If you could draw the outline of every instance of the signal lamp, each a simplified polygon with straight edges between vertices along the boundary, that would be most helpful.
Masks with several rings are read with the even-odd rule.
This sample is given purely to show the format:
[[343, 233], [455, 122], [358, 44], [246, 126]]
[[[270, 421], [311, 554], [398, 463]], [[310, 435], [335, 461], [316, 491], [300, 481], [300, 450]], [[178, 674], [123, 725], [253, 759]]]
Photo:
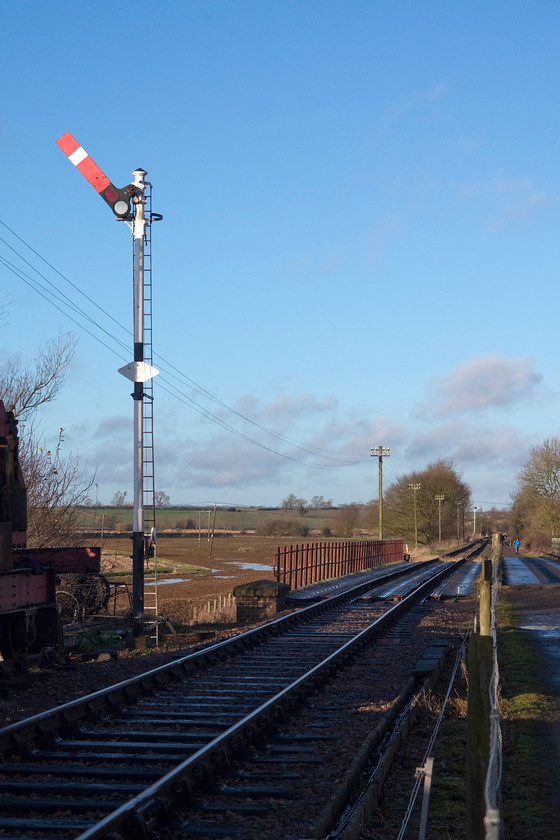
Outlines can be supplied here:
[[128, 185], [121, 189], [117, 189], [110, 183], [100, 194], [101, 196], [110, 207], [116, 216], [122, 219], [131, 218], [131, 211], [130, 204], [132, 197], [135, 193], [134, 185]]

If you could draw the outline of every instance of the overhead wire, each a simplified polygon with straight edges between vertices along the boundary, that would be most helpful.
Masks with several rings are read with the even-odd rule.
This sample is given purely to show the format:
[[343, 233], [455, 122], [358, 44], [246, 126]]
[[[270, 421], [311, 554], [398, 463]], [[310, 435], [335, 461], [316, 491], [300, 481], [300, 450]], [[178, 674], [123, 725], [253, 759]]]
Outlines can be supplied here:
[[[116, 351], [81, 323], [67, 310], [55, 303], [44, 288], [38, 287], [38, 285], [28, 278], [26, 274], [0, 256], [0, 262], [17, 277], [21, 280], [50, 304], [93, 338], [109, 350], [117, 355]], [[125, 361], [127, 357], [119, 357]], [[104, 329], [101, 326], [96, 324], [100, 329]]]
[[[343, 454], [301, 443], [270, 429], [236, 410], [188, 377], [161, 355], [156, 355], [158, 364], [163, 363], [160, 379], [156, 381], [158, 387], [220, 427], [269, 452], [283, 458], [309, 467], [327, 470], [344, 469], [354, 469], [363, 467], [365, 460], [342, 459], [333, 456]], [[118, 346], [121, 351], [128, 352], [127, 345], [76, 304], [37, 268], [1, 236], [1, 241], [51, 288], [47, 288], [20, 268], [4, 258], [0, 256], [0, 263], [64, 315], [107, 349], [124, 361], [128, 358], [123, 356], [77, 319], [77, 315], [103, 333]], [[165, 369], [165, 365], [175, 372], [175, 378], [181, 378], [195, 390], [200, 396], [205, 397], [250, 424], [290, 446], [333, 462], [337, 464], [317, 464], [283, 453], [255, 439], [241, 431], [199, 404], [165, 376], [174, 376]], [[131, 332], [94, 300], [64, 275], [4, 222], [0, 218], [0, 223], [18, 240], [77, 292], [130, 336]]]
[[[331, 460], [339, 460], [331, 456], [334, 455], [343, 455], [343, 453], [336, 452], [307, 444], [304, 444], [275, 431], [253, 419], [248, 417], [223, 401], [199, 385], [180, 371], [163, 357], [155, 351], [154, 356], [156, 360], [160, 360], [167, 364], [181, 377], [186, 380], [187, 384], [192, 384], [197, 392], [249, 423], [285, 443], [308, 452], [315, 454], [330, 453], [322, 456]], [[343, 462], [347, 463], [349, 459], [345, 458]]]

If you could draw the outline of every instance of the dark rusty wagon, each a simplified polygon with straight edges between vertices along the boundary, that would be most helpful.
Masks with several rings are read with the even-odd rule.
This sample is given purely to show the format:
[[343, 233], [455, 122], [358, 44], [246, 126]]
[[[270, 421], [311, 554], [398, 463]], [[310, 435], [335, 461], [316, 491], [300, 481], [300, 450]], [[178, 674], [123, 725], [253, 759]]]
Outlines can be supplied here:
[[7, 411], [0, 400], [0, 654], [4, 660], [23, 660], [50, 652], [56, 654], [62, 652], [62, 630], [56, 603], [56, 576], [63, 573], [86, 574], [100, 571], [100, 547], [27, 548], [27, 497], [25, 484], [19, 460], [17, 422], [12, 411]]

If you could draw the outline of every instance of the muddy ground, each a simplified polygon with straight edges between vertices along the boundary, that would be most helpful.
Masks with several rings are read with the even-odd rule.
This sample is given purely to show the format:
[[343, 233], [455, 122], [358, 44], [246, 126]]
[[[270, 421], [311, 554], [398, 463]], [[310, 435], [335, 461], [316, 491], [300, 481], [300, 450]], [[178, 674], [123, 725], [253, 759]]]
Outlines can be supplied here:
[[[158, 590], [158, 612], [179, 625], [212, 618], [212, 613], [219, 613], [221, 607], [227, 612], [227, 603], [236, 585], [262, 579], [273, 579], [274, 558], [278, 547], [278, 539], [236, 535], [232, 537], [218, 537], [211, 543], [205, 536], [201, 539], [159, 538], [157, 546]], [[107, 541], [102, 554], [102, 573], [114, 584], [127, 588], [130, 595], [132, 582], [132, 560], [126, 553], [130, 546], [126, 539]], [[150, 560], [145, 571], [146, 606], [150, 605], [155, 561]], [[117, 612], [126, 611], [128, 605], [122, 592], [117, 601]], [[226, 614], [221, 618], [231, 617]]]

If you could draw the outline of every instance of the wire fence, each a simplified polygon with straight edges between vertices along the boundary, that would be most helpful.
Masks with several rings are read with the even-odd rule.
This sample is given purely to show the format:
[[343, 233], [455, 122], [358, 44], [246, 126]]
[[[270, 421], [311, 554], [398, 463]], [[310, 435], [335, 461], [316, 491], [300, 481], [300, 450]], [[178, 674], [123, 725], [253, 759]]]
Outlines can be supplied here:
[[500, 680], [498, 660], [496, 612], [499, 587], [499, 575], [501, 563], [501, 556], [495, 548], [492, 559], [491, 616], [491, 629], [493, 653], [493, 668], [489, 688], [490, 710], [490, 737], [489, 758], [485, 786], [485, 805], [486, 809], [484, 818], [485, 840], [499, 840], [502, 830], [502, 823], [500, 810], [501, 798], [502, 752], [501, 710], [500, 703]]

